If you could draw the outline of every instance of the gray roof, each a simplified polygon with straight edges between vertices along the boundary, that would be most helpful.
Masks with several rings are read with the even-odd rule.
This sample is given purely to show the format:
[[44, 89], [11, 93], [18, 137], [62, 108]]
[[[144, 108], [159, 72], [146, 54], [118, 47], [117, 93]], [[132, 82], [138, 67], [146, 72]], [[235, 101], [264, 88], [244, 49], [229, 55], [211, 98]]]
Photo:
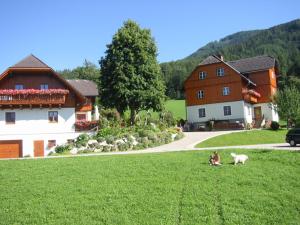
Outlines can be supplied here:
[[16, 64], [10, 67], [11, 68], [49, 68], [49, 66], [47, 65], [39, 59], [33, 55], [31, 54]]
[[269, 56], [257, 56], [255, 57], [242, 59], [234, 61], [232, 61], [226, 62], [233, 67], [241, 73], [246, 73], [256, 71], [266, 70], [271, 68], [275, 67], [275, 59]]
[[96, 83], [92, 82], [94, 81], [86, 80], [67, 80], [68, 83], [72, 86], [84, 96], [98, 96], [98, 89]]
[[[257, 57], [246, 58], [238, 60], [232, 61], [224, 62], [232, 67], [236, 70], [241, 73], [247, 73], [257, 71], [266, 70], [270, 68], [275, 67], [275, 59], [269, 56], [255, 56]], [[199, 65], [205, 65], [209, 64], [218, 63], [222, 61], [217, 57], [218, 56], [212, 55], [210, 56], [209, 56], [200, 63]]]

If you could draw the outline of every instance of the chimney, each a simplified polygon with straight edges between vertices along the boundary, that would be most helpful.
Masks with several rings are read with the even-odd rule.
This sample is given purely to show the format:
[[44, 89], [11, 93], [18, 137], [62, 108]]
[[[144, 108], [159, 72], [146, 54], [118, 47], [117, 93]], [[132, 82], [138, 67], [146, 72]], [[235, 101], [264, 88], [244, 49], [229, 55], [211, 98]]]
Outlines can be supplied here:
[[219, 54], [217, 54], [217, 57], [222, 61], [224, 61], [224, 59], [223, 55]]

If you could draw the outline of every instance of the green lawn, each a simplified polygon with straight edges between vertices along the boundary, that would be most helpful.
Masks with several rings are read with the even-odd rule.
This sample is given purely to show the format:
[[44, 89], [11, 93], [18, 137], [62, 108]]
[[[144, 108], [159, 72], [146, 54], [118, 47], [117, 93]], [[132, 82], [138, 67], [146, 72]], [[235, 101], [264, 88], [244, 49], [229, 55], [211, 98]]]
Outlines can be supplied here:
[[165, 106], [167, 110], [172, 112], [176, 119], [177, 118], [183, 118], [184, 120], [186, 119], [186, 115], [185, 100], [168, 100]]
[[[167, 100], [165, 103], [165, 109], [172, 112], [175, 118], [177, 119], [181, 119], [181, 118], [185, 120], [186, 119], [186, 115], [185, 100]], [[156, 112], [152, 112], [152, 116], [155, 118], [158, 118], [158, 113]], [[147, 114], [146, 113], [146, 111], [142, 111], [138, 114], [143, 115]], [[125, 112], [128, 118], [130, 114], [130, 112], [129, 111]]]
[[170, 224], [241, 225], [293, 225], [300, 224], [300, 175], [299, 171], [300, 163], [300, 152], [277, 151], [235, 150], [247, 154], [250, 158], [246, 165], [232, 166], [229, 151], [220, 151], [223, 165], [219, 167], [208, 166], [209, 151], [201, 151], [155, 154], [68, 158], [37, 160], [18, 160], [0, 161], [0, 224], [97, 224], [144, 225]]
[[259, 130], [245, 131], [234, 133], [222, 135], [209, 139], [196, 145], [196, 147], [215, 147], [226, 146], [247, 145], [261, 144], [276, 143], [284, 143], [285, 141], [285, 136], [287, 132], [286, 128], [281, 130], [276, 131], [268, 130]]

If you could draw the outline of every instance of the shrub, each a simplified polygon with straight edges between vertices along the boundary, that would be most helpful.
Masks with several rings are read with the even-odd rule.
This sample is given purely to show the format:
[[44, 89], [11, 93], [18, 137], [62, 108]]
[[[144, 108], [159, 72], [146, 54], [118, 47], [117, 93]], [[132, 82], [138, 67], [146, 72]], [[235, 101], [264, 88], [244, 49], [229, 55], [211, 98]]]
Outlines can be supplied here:
[[161, 112], [159, 116], [160, 116], [160, 118], [161, 122], [165, 124], [169, 127], [177, 125], [176, 124], [176, 120], [173, 115], [172, 112], [168, 111], [165, 111]]
[[184, 137], [184, 133], [182, 132], [180, 132], [176, 135], [175, 140], [178, 140]]
[[87, 134], [82, 134], [78, 136], [75, 142], [76, 147], [79, 147], [86, 146], [86, 145], [90, 138]]
[[271, 126], [270, 126], [272, 130], [278, 130], [279, 128], [280, 127], [278, 122], [274, 121], [272, 121], [271, 124]]
[[56, 146], [55, 151], [57, 153], [61, 153], [70, 151], [72, 148], [72, 146], [68, 144], [64, 144], [66, 145], [60, 145]]
[[105, 139], [108, 145], [109, 144], [113, 144], [115, 140], [115, 137], [111, 135], [109, 137], [108, 135]]

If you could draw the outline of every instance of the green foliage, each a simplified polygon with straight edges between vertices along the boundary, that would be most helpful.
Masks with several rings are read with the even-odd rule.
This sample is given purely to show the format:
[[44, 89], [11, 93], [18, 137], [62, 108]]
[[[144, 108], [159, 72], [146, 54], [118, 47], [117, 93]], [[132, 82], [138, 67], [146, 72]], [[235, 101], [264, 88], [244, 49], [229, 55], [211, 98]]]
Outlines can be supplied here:
[[86, 60], [85, 60], [83, 64], [83, 66], [76, 67], [76, 68], [72, 70], [66, 69], [62, 71], [57, 71], [60, 75], [67, 79], [82, 79], [91, 80], [95, 82], [96, 83], [98, 83], [100, 75], [100, 71], [95, 64], [92, 63]]
[[75, 146], [78, 147], [82, 147], [86, 146], [86, 145], [90, 138], [89, 135], [85, 134], [82, 134], [78, 136], [75, 142]]
[[[269, 55], [276, 58], [278, 60], [280, 68], [280, 74], [284, 75], [279, 79], [284, 80], [286, 75], [300, 78], [300, 19], [293, 21], [270, 28], [269, 29], [240, 32], [230, 35], [218, 41], [211, 42], [184, 59], [161, 64], [163, 75], [167, 88], [166, 94], [171, 98], [183, 98], [183, 82], [196, 66], [206, 57], [213, 54], [222, 54], [225, 60], [227, 61], [260, 55]], [[280, 85], [283, 82], [279, 82]]]
[[272, 130], [278, 130], [280, 126], [278, 122], [276, 121], [272, 121], [270, 127]]
[[167, 124], [167, 127], [175, 126], [177, 122], [172, 113], [173, 112], [167, 111], [162, 111], [159, 116], [160, 118], [161, 123], [165, 124], [166, 126]]
[[129, 108], [131, 112], [131, 123], [134, 123], [136, 111], [152, 109], [155, 110], [161, 110], [163, 106], [165, 86], [161, 77], [161, 70], [157, 61], [157, 49], [154, 40], [151, 36], [150, 30], [140, 28], [135, 22], [128, 20], [124, 24], [113, 37], [112, 43], [107, 45], [106, 56], [100, 59], [101, 74], [100, 78], [101, 98], [101, 104], [108, 108], [116, 107], [118, 111], [122, 114]]
[[278, 113], [281, 118], [286, 120], [290, 119], [295, 120], [298, 116], [300, 113], [300, 91], [294, 86], [290, 86], [292, 87], [286, 87], [285, 89], [277, 91], [276, 95], [273, 98], [275, 105], [273, 106]]
[[55, 151], [56, 153], [60, 153], [69, 152], [72, 148], [72, 146], [68, 144], [64, 144], [66, 145], [60, 145], [56, 146]]

